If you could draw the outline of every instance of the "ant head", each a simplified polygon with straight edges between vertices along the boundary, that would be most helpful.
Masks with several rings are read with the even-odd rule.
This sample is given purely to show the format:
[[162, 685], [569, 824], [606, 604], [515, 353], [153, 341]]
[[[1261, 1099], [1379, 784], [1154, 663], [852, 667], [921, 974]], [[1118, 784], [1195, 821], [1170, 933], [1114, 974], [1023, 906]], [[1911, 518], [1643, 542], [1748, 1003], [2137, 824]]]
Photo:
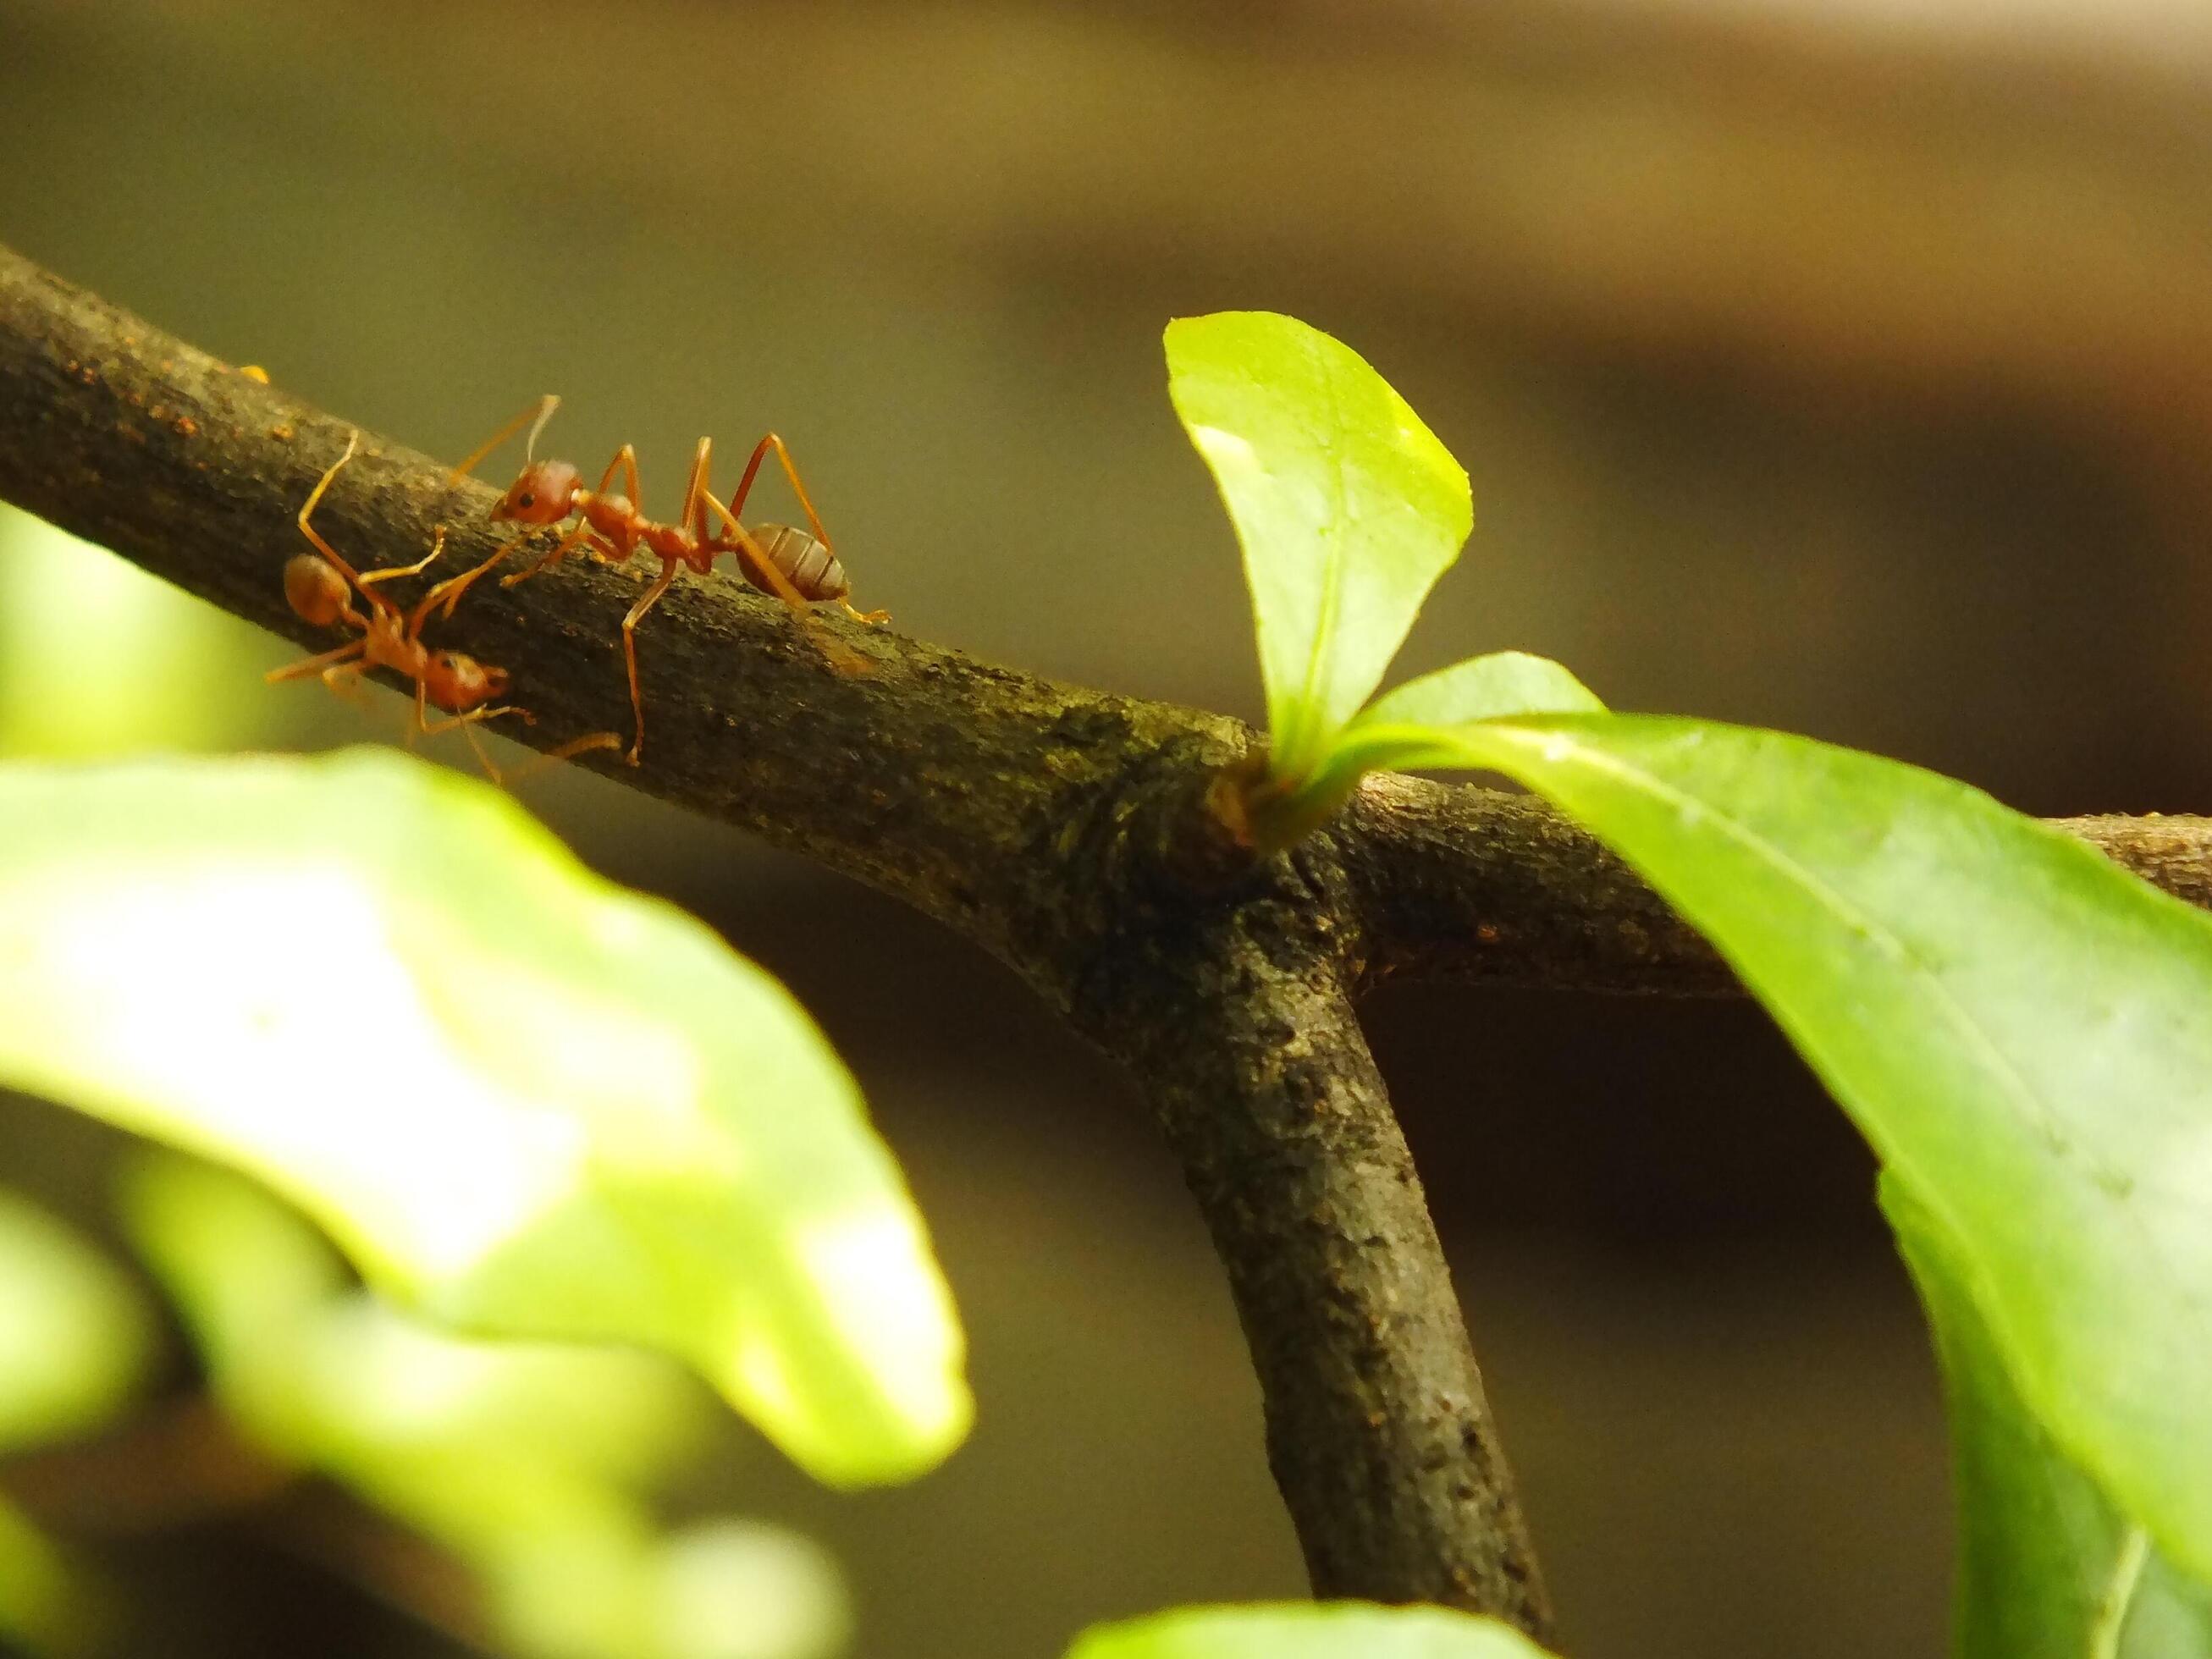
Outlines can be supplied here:
[[349, 608], [350, 587], [343, 575], [324, 558], [312, 554], [301, 554], [289, 560], [283, 571], [283, 586], [288, 602], [297, 615], [315, 626], [326, 626], [338, 620]]
[[449, 651], [432, 652], [424, 675], [424, 686], [428, 700], [448, 713], [465, 713], [506, 692], [509, 678], [507, 670], [483, 665], [465, 653]]
[[575, 466], [562, 461], [545, 461], [530, 464], [491, 510], [489, 518], [539, 526], [556, 523], [570, 515], [580, 476]]

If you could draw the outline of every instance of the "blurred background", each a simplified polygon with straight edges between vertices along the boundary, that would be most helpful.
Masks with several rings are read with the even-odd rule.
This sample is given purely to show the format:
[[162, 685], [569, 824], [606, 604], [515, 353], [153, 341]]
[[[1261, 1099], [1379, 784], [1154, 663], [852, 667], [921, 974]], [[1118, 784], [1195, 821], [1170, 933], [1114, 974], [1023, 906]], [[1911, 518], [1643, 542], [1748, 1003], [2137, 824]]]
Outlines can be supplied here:
[[[670, 510], [696, 435], [733, 449], [773, 425], [788, 438], [857, 584], [905, 630], [1032, 671], [1256, 717], [1260, 693], [1233, 540], [1166, 402], [1158, 332], [1170, 316], [1237, 306], [1291, 311], [1351, 343], [1399, 387], [1474, 476], [1476, 537], [1422, 617], [1402, 672], [1509, 645], [1559, 656], [1614, 705], [1784, 726], [1952, 771], [2032, 811], [2206, 810], [2211, 747], [2212, 13], [2197, 0], [1058, 0], [853, 5], [0, 3], [0, 240], [294, 392], [435, 454], [458, 458], [537, 392], [564, 394], [550, 448], [587, 465], [634, 441], [650, 508]], [[1870, 1160], [1760, 1018], [1743, 1007], [1427, 988], [1378, 996], [1370, 1026], [1422, 1165], [1561, 1613], [1563, 1648], [1583, 1659], [1939, 1653], [1950, 1558], [1942, 1421], [1919, 1318], [1870, 1205]], [[815, 1490], [726, 1421], [676, 1466], [667, 1515], [750, 1516], [815, 1540], [842, 1570], [854, 1654], [1052, 1656], [1081, 1624], [1174, 1602], [1297, 1594], [1297, 1553], [1265, 1471], [1255, 1390], [1209, 1247], [1138, 1101], [988, 959], [872, 892], [574, 771], [528, 784], [526, 798], [601, 870], [692, 907], [793, 987], [856, 1069], [922, 1200], [969, 1326], [981, 1416], [972, 1443], [916, 1487], [852, 1499]], [[390, 741], [404, 715], [258, 679], [289, 648], [21, 520], [0, 519], [0, 743], [9, 753]], [[83, 1532], [155, 1653], [434, 1658], [465, 1651], [390, 1551], [272, 1528], [251, 1510]], [[110, 1238], [119, 1139], [40, 1103], [0, 1100], [0, 1180]], [[155, 1337], [171, 1393], [195, 1387], [191, 1343]]]

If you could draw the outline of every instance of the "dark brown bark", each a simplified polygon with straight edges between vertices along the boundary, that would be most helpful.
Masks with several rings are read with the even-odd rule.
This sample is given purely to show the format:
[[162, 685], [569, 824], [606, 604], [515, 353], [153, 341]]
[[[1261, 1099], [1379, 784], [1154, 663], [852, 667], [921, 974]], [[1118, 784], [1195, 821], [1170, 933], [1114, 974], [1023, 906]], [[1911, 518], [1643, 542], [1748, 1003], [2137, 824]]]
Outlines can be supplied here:
[[[1504, 1458], [1419, 1186], [1352, 1009], [1353, 992], [1375, 975], [1428, 974], [1638, 990], [1721, 993], [1734, 988], [1710, 950], [1595, 842], [1525, 796], [1372, 779], [1342, 815], [1289, 854], [1255, 863], [1208, 807], [1216, 778], [1254, 754], [1249, 731], [1219, 716], [1064, 686], [830, 617], [818, 623], [866, 665], [843, 672], [781, 607], [725, 575], [679, 582], [640, 635], [649, 724], [642, 769], [601, 756], [588, 763], [889, 890], [990, 947], [1143, 1085], [1222, 1254], [1264, 1390], [1269, 1450], [1319, 1593], [1428, 1601], [1498, 1613], [1540, 1635], [1548, 1614]], [[293, 515], [349, 428], [0, 250], [0, 495], [311, 649], [332, 643], [292, 616], [278, 574], [301, 545]], [[484, 584], [434, 637], [506, 667], [539, 723], [512, 733], [544, 747], [629, 720], [615, 623], [637, 592], [637, 574], [575, 563], [509, 592]], [[440, 520], [454, 527], [449, 570], [489, 551], [487, 485], [453, 485], [428, 459], [370, 436], [318, 514], [318, 527], [362, 566], [411, 561]], [[2212, 836], [2198, 820], [2097, 820], [2065, 826], [2197, 902], [2212, 896]]]
[[1270, 1464], [1291, 1510], [1316, 1595], [1439, 1602], [1494, 1612], [1534, 1631], [1548, 1622], [1544, 1591], [1420, 1183], [1352, 1006], [1354, 948], [1341, 867], [1327, 848], [1310, 846], [1255, 872], [1233, 896], [1194, 902], [1178, 889], [1125, 905], [1072, 979], [1071, 1018], [1139, 1080], [1199, 1200], [1225, 1267], [1264, 1393]]

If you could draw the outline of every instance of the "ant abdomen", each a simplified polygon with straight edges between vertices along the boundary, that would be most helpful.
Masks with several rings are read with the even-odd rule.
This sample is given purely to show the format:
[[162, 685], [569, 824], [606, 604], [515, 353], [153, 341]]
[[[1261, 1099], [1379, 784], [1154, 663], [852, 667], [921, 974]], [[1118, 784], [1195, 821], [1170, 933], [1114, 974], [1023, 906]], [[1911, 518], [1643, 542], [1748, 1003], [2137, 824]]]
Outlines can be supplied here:
[[[811, 601], [830, 601], [842, 599], [850, 592], [850, 582], [841, 562], [823, 542], [806, 531], [783, 525], [761, 525], [748, 527], [749, 533], [767, 557], [801, 596]], [[750, 584], [764, 592], [775, 592], [768, 580], [740, 561], [738, 568]]]
[[289, 604], [297, 615], [314, 626], [329, 626], [349, 611], [350, 589], [344, 577], [325, 560], [312, 553], [292, 556], [283, 569], [283, 588]]

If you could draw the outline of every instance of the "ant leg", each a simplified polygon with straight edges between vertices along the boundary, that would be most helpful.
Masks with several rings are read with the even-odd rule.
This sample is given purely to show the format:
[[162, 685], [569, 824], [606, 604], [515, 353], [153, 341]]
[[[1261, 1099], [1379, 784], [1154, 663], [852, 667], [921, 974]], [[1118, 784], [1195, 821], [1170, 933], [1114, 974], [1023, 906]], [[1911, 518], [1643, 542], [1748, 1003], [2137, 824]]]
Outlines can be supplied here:
[[[586, 523], [579, 526], [561, 538], [555, 547], [532, 564], [520, 571], [507, 574], [501, 579], [501, 587], [510, 587], [560, 562], [576, 546], [592, 534], [590, 526]], [[502, 548], [501, 556], [504, 556], [506, 550]]]
[[476, 732], [476, 722], [464, 722], [460, 729], [472, 752], [490, 782], [496, 787], [503, 787], [507, 781]]
[[386, 567], [362, 573], [356, 577], [357, 585], [365, 589], [371, 585], [401, 577], [419, 574], [443, 555], [447, 527], [441, 524], [435, 526], [432, 548], [423, 558], [410, 565]]
[[532, 433], [532, 445], [538, 432], [559, 406], [560, 398], [555, 394], [545, 394], [498, 430], [453, 470], [449, 477], [449, 484], [457, 484], [470, 473], [495, 449], [509, 439], [526, 422], [535, 418], [538, 423]]
[[662, 573], [630, 610], [621, 623], [635, 721], [635, 737], [626, 758], [631, 767], [639, 766], [641, 750], [643, 721], [642, 705], [634, 633], [640, 620], [659, 602], [673, 581], [680, 565], [676, 559], [664, 559]]
[[773, 449], [817, 539], [826, 547], [832, 546], [831, 540], [810, 499], [783, 439], [772, 431], [763, 437], [751, 453], [738, 487], [731, 498], [731, 509], [733, 514], [742, 514], [744, 501], [768, 452]]
[[702, 496], [703, 503], [722, 520], [734, 555], [745, 563], [749, 570], [759, 572], [762, 581], [793, 613], [823, 653], [840, 672], [857, 677], [868, 672], [865, 661], [824, 629], [805, 599], [738, 521], [732, 510], [708, 494]]
[[585, 752], [621, 748], [619, 733], [605, 731], [586, 734], [531, 758], [513, 773], [502, 773], [477, 735], [476, 720], [460, 721], [462, 733], [489, 781], [495, 786], [510, 788], [556, 764]]
[[367, 665], [362, 661], [331, 665], [325, 668], [320, 676], [326, 689], [334, 696], [358, 708], [366, 709], [369, 705], [361, 689], [362, 678]]
[[428, 591], [407, 618], [408, 636], [417, 636], [430, 612], [443, 602], [443, 616], [449, 620], [462, 597], [477, 580], [494, 568], [519, 543], [520, 538], [499, 547], [485, 561], [454, 576], [445, 579]]
[[[763, 437], [751, 453], [739, 486], [730, 500], [732, 514], [742, 514], [744, 498], [768, 452], [773, 449], [816, 538], [834, 555], [835, 548], [804, 485], [784, 441], [772, 431]], [[878, 625], [890, 621], [888, 611], [861, 612], [845, 599], [839, 600], [848, 615], [865, 624]]]
[[609, 731], [601, 731], [586, 734], [537, 756], [503, 780], [495, 779], [509, 786], [517, 785], [556, 764], [586, 752], [621, 749], [620, 734]]
[[500, 715], [513, 714], [520, 718], [525, 724], [534, 724], [535, 717], [526, 709], [516, 705], [501, 705], [494, 707], [474, 708], [462, 714], [422, 724], [418, 728], [418, 735], [434, 737], [459, 727], [465, 727]]
[[728, 499], [732, 514], [741, 514], [765, 455], [775, 435], [771, 434], [756, 445], [743, 471], [739, 483]]
[[339, 471], [353, 458], [358, 445], [358, 431], [350, 431], [345, 450], [318, 481], [296, 517], [297, 527], [329, 563], [349, 581], [355, 584], [374, 607], [388, 612], [394, 607], [361, 582], [361, 574], [338, 553], [311, 524], [310, 518]]
[[535, 720], [526, 710], [510, 706], [474, 709], [434, 723], [427, 720], [426, 684], [418, 679], [416, 685], [412, 720], [407, 730], [404, 743], [411, 751], [417, 736], [437, 736], [458, 726], [490, 781], [496, 787], [504, 783], [503, 776], [476, 734], [473, 727], [483, 720], [497, 714], [512, 713], [520, 715], [526, 723]]
[[709, 540], [703, 497], [708, 493], [712, 439], [702, 436], [698, 442], [691, 472], [686, 486], [682, 513], [678, 523], [700, 543]]
[[416, 736], [434, 737], [456, 727], [510, 713], [520, 716], [526, 724], [534, 724], [535, 716], [524, 708], [511, 705], [473, 708], [434, 722], [428, 720], [427, 682], [419, 677], [415, 682], [412, 722], [409, 729], [409, 747]]
[[357, 639], [346, 644], [269, 672], [264, 676], [264, 683], [272, 684], [312, 673], [320, 672], [350, 658], [359, 656], [365, 648], [366, 640]]
[[641, 507], [641, 490], [638, 465], [634, 447], [625, 442], [605, 470], [599, 484], [599, 494], [607, 494], [618, 471], [623, 474], [628, 498], [634, 510]]

